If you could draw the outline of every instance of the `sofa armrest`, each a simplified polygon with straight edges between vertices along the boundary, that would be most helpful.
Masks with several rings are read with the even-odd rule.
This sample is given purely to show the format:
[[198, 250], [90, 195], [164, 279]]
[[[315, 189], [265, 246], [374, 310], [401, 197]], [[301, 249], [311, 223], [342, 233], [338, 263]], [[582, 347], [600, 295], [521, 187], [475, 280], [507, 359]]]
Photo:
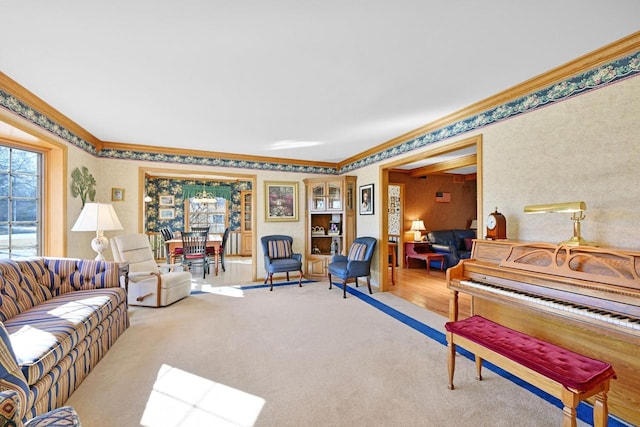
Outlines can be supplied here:
[[161, 273], [171, 272], [186, 271], [184, 265], [182, 264], [173, 264], [161, 263], [163, 264], [158, 264], [158, 267]]
[[24, 426], [27, 427], [50, 427], [54, 426], [77, 427], [81, 426], [80, 420], [76, 411], [70, 406], [64, 406], [52, 410], [46, 413], [37, 416], [29, 420]]
[[9, 426], [14, 425], [14, 426], [23, 425], [19, 415], [22, 409], [22, 405], [20, 395], [14, 390], [4, 390], [0, 392], [0, 409], [2, 407], [1, 418], [5, 425]]
[[441, 244], [431, 244], [431, 248], [433, 252], [440, 253], [455, 253], [455, 248], [449, 245]]
[[330, 262], [332, 263], [335, 262], [345, 262], [345, 264], [348, 260], [347, 256], [336, 254], [337, 255], [333, 255]]

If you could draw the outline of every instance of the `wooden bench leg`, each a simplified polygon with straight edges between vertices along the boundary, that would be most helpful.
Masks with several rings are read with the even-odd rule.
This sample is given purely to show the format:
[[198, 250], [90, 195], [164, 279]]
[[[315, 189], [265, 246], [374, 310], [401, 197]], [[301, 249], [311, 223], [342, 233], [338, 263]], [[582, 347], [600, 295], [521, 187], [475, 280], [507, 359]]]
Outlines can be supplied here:
[[453, 382], [455, 367], [455, 363], [456, 347], [454, 343], [452, 334], [448, 332], [447, 334], [448, 348], [448, 360], [447, 358], [448, 366], [449, 383], [448, 387], [451, 391], [455, 389]]
[[596, 394], [593, 408], [594, 412], [593, 414], [594, 424], [595, 427], [606, 427], [608, 423], [608, 414], [607, 393], [609, 386], [609, 381], [604, 385], [605, 389], [599, 393]]
[[579, 402], [578, 395], [567, 389], [564, 389], [562, 393], [561, 400], [563, 404], [563, 412], [562, 427], [577, 427], [576, 415], [577, 416], [576, 408]]
[[482, 381], [482, 367], [483, 359], [476, 355], [475, 354], [476, 373], [477, 371], [476, 379], [480, 381]]

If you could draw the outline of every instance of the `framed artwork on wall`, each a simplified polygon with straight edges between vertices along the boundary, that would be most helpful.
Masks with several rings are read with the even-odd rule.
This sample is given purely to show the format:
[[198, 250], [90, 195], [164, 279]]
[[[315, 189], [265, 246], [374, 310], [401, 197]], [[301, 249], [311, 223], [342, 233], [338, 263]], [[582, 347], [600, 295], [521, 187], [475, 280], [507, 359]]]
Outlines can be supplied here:
[[173, 208], [162, 208], [158, 210], [158, 216], [160, 220], [164, 220], [173, 219], [175, 218], [175, 209]]
[[362, 215], [374, 215], [374, 184], [369, 184], [367, 185], [360, 186], [360, 209], [359, 213]]
[[159, 198], [159, 206], [174, 206], [175, 202], [174, 196], [172, 195], [160, 195]]
[[298, 221], [298, 182], [269, 182], [265, 181], [265, 222], [276, 221]]
[[114, 201], [124, 201], [125, 197], [125, 189], [121, 188], [112, 188], [112, 193], [111, 200]]

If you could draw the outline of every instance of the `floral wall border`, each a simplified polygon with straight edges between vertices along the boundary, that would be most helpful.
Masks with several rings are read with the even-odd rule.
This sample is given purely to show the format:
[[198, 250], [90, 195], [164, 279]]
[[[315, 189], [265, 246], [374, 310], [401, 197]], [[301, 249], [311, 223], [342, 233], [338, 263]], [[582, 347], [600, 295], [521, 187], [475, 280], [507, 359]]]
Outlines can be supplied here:
[[328, 174], [332, 175], [345, 173], [422, 148], [433, 143], [484, 127], [573, 97], [636, 76], [640, 73], [640, 51], [633, 54], [580, 74], [471, 117], [464, 119], [343, 166], [339, 171], [335, 168], [230, 159], [212, 158], [125, 150], [107, 149], [97, 152], [94, 146], [7, 92], [0, 88], [0, 106], [45, 130], [97, 157], [209, 166], [285, 172]]

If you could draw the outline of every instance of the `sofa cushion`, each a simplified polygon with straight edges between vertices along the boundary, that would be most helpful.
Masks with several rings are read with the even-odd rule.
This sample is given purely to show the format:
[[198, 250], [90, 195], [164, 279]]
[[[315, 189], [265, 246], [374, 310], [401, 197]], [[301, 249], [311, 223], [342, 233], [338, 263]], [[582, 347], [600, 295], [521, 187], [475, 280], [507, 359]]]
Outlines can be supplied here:
[[42, 303], [6, 321], [5, 325], [10, 334], [17, 361], [28, 384], [33, 385], [75, 347], [120, 304], [124, 302], [124, 291], [120, 288], [109, 288], [100, 290], [80, 291], [60, 295]]
[[464, 238], [464, 244], [465, 248], [463, 248], [467, 251], [471, 251], [472, 250], [473, 242], [473, 238], [469, 237], [465, 237], [467, 238]]
[[292, 254], [291, 243], [289, 240], [272, 240], [268, 242], [268, 257], [272, 259], [290, 258]]

